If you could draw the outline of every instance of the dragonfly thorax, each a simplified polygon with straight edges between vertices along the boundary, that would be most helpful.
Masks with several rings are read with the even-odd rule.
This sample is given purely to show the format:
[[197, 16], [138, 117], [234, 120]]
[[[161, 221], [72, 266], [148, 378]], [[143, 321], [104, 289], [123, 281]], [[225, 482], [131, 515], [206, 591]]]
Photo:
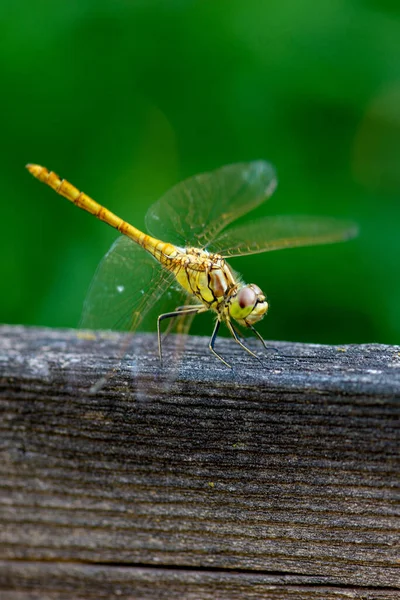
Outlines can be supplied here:
[[194, 295], [209, 308], [216, 311], [220, 316], [220, 320], [228, 320], [232, 318], [242, 325], [249, 327], [263, 318], [269, 308], [265, 296], [258, 286], [254, 284], [244, 284], [237, 278], [224, 258], [218, 254], [212, 254], [198, 248], [187, 248], [178, 250], [178, 254], [174, 256], [170, 267], [175, 273], [176, 279], [185, 290]]
[[187, 248], [182, 252], [178, 250], [178, 255], [174, 256], [170, 264], [170, 269], [174, 271], [177, 280], [182, 287], [189, 293], [194, 295], [209, 308], [216, 310], [219, 305], [226, 299], [227, 295], [237, 284], [233, 273], [226, 261], [220, 255], [208, 253], [207, 251], [195, 248]]

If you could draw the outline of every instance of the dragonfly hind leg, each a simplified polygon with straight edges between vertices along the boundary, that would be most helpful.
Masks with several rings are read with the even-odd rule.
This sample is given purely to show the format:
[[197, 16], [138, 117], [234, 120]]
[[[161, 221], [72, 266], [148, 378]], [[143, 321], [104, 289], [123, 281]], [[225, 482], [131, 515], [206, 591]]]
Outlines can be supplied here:
[[[203, 305], [183, 305], [175, 308], [173, 312], [178, 314], [173, 317], [171, 317], [166, 329], [162, 334], [162, 341], [164, 341], [169, 334], [173, 328], [176, 320], [180, 316], [185, 316], [186, 314], [193, 315], [197, 314], [195, 311], [186, 313], [186, 309], [190, 308], [189, 309], [197, 307], [198, 309], [203, 308]], [[184, 326], [182, 328], [179, 323], [177, 330], [177, 333], [188, 333]]]
[[[180, 316], [188, 315], [192, 314], [194, 315], [205, 310], [204, 305], [188, 305], [179, 307], [174, 311], [170, 312], [159, 315], [157, 321], [157, 327], [158, 343], [159, 355], [161, 366], [162, 364], [162, 338], [160, 325], [162, 320], [169, 319], [173, 319], [172, 326], [175, 319]], [[166, 335], [168, 334], [171, 328], [170, 325], [167, 329]]]

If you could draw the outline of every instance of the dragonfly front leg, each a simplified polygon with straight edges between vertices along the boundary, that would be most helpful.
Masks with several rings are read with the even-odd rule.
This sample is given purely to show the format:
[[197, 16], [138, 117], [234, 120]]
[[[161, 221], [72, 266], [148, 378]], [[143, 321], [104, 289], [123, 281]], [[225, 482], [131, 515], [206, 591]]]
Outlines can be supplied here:
[[272, 350], [276, 352], [278, 352], [280, 351], [276, 348], [272, 346], [267, 347], [267, 346], [263, 338], [255, 328], [251, 325], [249, 325], [249, 326], [252, 331], [258, 338], [261, 342], [266, 350]]
[[234, 328], [229, 320], [226, 320], [226, 323], [232, 335], [237, 343], [252, 356], [257, 359], [260, 360], [260, 358], [245, 345], [239, 338]]
[[249, 326], [252, 331], [258, 338], [261, 342], [266, 350], [268, 350], [268, 349], [263, 338], [259, 333], [254, 327], [255, 326], [250, 325]]
[[162, 351], [161, 334], [161, 330], [160, 325], [162, 320], [169, 319], [174, 319], [177, 317], [192, 314], [196, 314], [205, 310], [204, 305], [190, 305], [179, 307], [174, 311], [167, 313], [162, 314], [158, 316], [157, 323], [158, 344], [160, 363], [162, 366]]

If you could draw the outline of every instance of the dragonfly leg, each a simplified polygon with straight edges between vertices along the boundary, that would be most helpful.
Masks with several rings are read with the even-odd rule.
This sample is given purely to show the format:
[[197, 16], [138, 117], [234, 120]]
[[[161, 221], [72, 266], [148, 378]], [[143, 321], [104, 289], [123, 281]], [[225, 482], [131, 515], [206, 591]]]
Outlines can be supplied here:
[[260, 358], [245, 345], [239, 338], [234, 328], [229, 320], [226, 320], [226, 323], [232, 335], [237, 343], [246, 351], [252, 356], [257, 359], [260, 360]]
[[[179, 312], [179, 314], [174, 317], [171, 317], [171, 318], [166, 329], [162, 335], [162, 341], [166, 339], [167, 335], [168, 336], [172, 329], [178, 316], [183, 316], [181, 315], [186, 314], [186, 309], [192, 309], [196, 307], [200, 310], [200, 308], [203, 308], [203, 305], [184, 305], [176, 307], [176, 308], [174, 312]], [[178, 333], [182, 333], [182, 330], [178, 331]], [[191, 311], [187, 314], [193, 314]], [[196, 312], [193, 313], [196, 314]]]
[[261, 342], [266, 350], [268, 349], [263, 338], [259, 333], [254, 327], [255, 326], [250, 325], [249, 326], [252, 331], [258, 338]]
[[214, 346], [217, 335], [221, 322], [218, 318], [217, 320], [209, 343], [209, 348], [211, 352], [229, 368], [233, 367], [228, 363], [215, 351]]
[[231, 321], [230, 324], [232, 328], [235, 332], [238, 338], [243, 342], [243, 340], [241, 336], [240, 335], [239, 330], [235, 327], [233, 325]]
[[269, 347], [267, 347], [265, 342], [263, 338], [255, 328], [251, 325], [249, 325], [249, 327], [252, 331], [258, 338], [261, 342], [266, 350], [275, 350], [273, 351], [278, 352], [280, 351], [276, 348], [271, 346]]
[[160, 325], [162, 320], [169, 319], [174, 319], [177, 317], [189, 314], [196, 314], [202, 310], [206, 310], [205, 309], [204, 305], [191, 305], [186, 306], [178, 307], [175, 311], [159, 315], [157, 322], [158, 345], [160, 362], [162, 366], [162, 355], [161, 332]]

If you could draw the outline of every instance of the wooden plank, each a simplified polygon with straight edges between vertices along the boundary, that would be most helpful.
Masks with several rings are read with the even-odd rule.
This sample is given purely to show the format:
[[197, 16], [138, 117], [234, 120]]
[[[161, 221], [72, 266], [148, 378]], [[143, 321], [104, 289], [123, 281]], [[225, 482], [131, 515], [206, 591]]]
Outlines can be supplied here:
[[349, 600], [398, 600], [399, 592], [395, 589], [380, 589], [376, 588], [331, 586], [323, 583], [323, 578], [297, 575], [207, 571], [184, 569], [175, 569], [60, 563], [13, 562], [7, 563], [0, 561], [0, 574], [4, 574], [1, 595], [2, 600], [41, 600], [104, 599], [111, 600], [116, 599], [151, 600], [155, 598], [164, 600], [258, 600], [262, 599], [269, 600], [287, 599], [292, 600], [338, 600], [342, 598]]
[[[19, 561], [87, 563], [132, 567], [184, 568], [202, 572], [217, 569], [227, 575], [238, 572], [261, 577], [292, 575], [303, 578], [300, 584], [370, 588], [387, 594], [399, 589], [399, 449], [400, 347], [373, 345], [337, 347], [275, 343], [260, 363], [244, 354], [231, 340], [219, 340], [218, 350], [236, 365], [233, 373], [212, 359], [205, 339], [190, 337], [179, 361], [174, 350], [179, 338], [167, 340], [165, 368], [159, 369], [154, 335], [136, 335], [132, 349], [112, 378], [94, 395], [89, 387], [116, 364], [115, 359], [124, 343], [121, 335], [15, 327], [1, 328], [1, 369], [0, 558], [8, 565], [17, 565]], [[6, 567], [0, 581], [5, 591]]]

